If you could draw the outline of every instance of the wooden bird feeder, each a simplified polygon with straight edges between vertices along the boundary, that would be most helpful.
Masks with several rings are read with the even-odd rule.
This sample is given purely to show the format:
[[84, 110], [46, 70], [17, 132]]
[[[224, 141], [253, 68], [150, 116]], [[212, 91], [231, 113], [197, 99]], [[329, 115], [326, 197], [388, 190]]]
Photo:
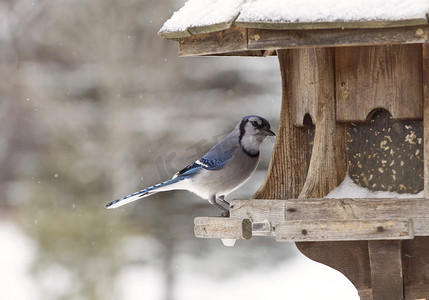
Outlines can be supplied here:
[[[212, 0], [210, 5], [201, 5], [198, 14], [191, 8], [197, 1], [191, 0], [166, 23], [159, 33], [161, 37], [178, 41], [180, 56], [259, 56], [278, 55], [282, 80], [282, 102], [278, 132], [267, 176], [263, 184], [251, 199], [231, 201], [231, 218], [216, 218], [204, 217], [195, 219], [195, 233], [197, 237], [235, 239], [249, 239], [253, 236], [272, 236], [279, 242], [294, 241], [302, 253], [314, 260], [330, 266], [342, 272], [357, 287], [361, 299], [389, 300], [398, 299], [429, 299], [429, 30], [428, 19], [429, 5], [418, 7], [411, 17], [392, 16], [383, 20], [383, 15], [359, 19], [348, 19], [339, 13], [338, 19], [324, 18], [322, 10], [317, 21], [305, 16], [292, 19], [282, 18], [283, 1], [267, 1], [267, 5], [281, 5], [270, 10], [280, 12], [274, 20], [264, 10], [252, 15], [262, 0], [250, 1], [231, 0], [225, 9], [223, 0]], [[363, 198], [329, 199], [323, 198], [342, 182], [347, 173], [358, 185], [374, 190], [414, 193], [424, 190], [424, 198], [390, 199]], [[390, 1], [378, 0], [375, 4], [384, 5]]]

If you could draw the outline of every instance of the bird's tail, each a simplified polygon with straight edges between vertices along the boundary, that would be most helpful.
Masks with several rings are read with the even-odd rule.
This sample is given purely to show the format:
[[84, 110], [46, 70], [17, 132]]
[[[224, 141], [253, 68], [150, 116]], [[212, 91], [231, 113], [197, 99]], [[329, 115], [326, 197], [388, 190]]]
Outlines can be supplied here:
[[113, 201], [105, 206], [109, 209], [116, 208], [129, 203], [143, 198], [156, 193], [163, 191], [167, 191], [176, 189], [180, 189], [175, 185], [179, 182], [183, 180], [183, 178], [174, 178], [147, 188]]

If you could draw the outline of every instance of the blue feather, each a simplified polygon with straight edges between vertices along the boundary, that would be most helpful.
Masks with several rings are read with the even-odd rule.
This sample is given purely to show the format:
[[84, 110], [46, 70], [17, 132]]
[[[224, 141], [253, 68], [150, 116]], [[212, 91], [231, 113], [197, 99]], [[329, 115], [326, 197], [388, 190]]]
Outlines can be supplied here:
[[146, 196], [152, 193], [156, 193], [157, 191], [156, 190], [163, 187], [173, 184], [182, 180], [186, 178], [187, 177], [180, 177], [178, 178], [174, 178], [166, 181], [147, 188], [134, 193], [128, 195], [119, 199], [113, 201], [106, 205], [107, 208], [111, 208], [116, 205], [120, 202], [128, 200], [130, 200], [131, 197], [135, 197], [135, 199], [131, 201], [137, 200]]
[[202, 167], [201, 165], [194, 162], [175, 174], [173, 178], [182, 177], [190, 177], [196, 175], [200, 170], [201, 172]]
[[223, 160], [219, 159], [209, 159], [204, 157], [199, 160], [203, 165], [203, 168], [209, 170], [215, 170], [222, 169], [226, 164], [228, 160], [227, 159]]

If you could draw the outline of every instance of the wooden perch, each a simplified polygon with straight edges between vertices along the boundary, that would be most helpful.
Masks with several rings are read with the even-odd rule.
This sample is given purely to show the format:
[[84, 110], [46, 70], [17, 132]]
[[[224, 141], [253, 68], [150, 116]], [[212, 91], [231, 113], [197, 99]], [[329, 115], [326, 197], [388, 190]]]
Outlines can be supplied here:
[[[390, 199], [357, 198], [355, 199], [323, 199], [299, 199], [277, 200], [233, 200], [231, 203], [231, 216], [235, 218], [246, 218], [250, 219], [254, 222], [260, 222], [267, 220], [273, 227], [284, 221], [306, 221], [311, 222], [317, 221], [366, 220], [383, 220], [406, 219], [412, 219], [414, 224], [414, 235], [419, 236], [429, 236], [429, 200], [420, 198]], [[276, 235], [272, 231], [269, 235]]]
[[276, 227], [276, 241], [299, 241], [303, 242], [308, 241], [338, 241], [361, 240], [381, 240], [404, 239], [411, 239], [414, 237], [412, 220], [406, 219], [394, 219], [390, 220], [338, 220], [333, 221], [329, 220], [311, 221], [286, 221], [279, 223]]
[[194, 219], [194, 232], [196, 237], [201, 238], [228, 239], [242, 239], [247, 240], [252, 237], [252, 222], [248, 219], [231, 218], [219, 217], [198, 217]]

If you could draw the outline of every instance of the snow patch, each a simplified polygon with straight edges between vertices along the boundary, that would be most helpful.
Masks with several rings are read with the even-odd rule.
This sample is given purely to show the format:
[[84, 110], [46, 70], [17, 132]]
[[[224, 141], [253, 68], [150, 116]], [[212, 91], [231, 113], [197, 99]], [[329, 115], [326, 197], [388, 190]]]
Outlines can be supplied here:
[[161, 28], [160, 32], [170, 32], [183, 31], [191, 27], [200, 27], [223, 23], [231, 23], [239, 14], [241, 5], [245, 2], [242, 0], [189, 0], [179, 11], [175, 12], [171, 18], [165, 22], [164, 26]]
[[193, 27], [209, 26], [224, 23], [232, 23], [237, 17], [237, 22], [271, 22], [288, 23], [311, 22], [334, 22], [341, 21], [345, 22], [362, 21], [386, 21], [412, 19], [425, 19], [429, 9], [429, 1], [425, 0], [363, 0], [359, 1], [341, 0], [189, 0], [179, 11], [175, 12], [171, 18], [166, 21], [160, 32], [181, 32]]
[[252, 1], [247, 1], [242, 7], [241, 13], [236, 22], [280, 22], [284, 23], [295, 22], [325, 22], [348, 21], [398, 20], [426, 18], [426, 13], [429, 12], [429, 1], [425, 0], [368, 0], [354, 1], [344, 0], [340, 1], [336, 0], [256, 0]]
[[26, 236], [19, 228], [13, 225], [13, 223], [2, 221], [0, 225], [0, 280], [1, 284], [0, 289], [0, 299], [12, 299], [16, 300], [39, 299], [35, 297], [36, 291], [36, 287], [34, 281], [31, 277], [30, 272], [30, 268], [35, 258], [36, 252], [36, 246], [33, 241]]
[[346, 176], [342, 183], [335, 189], [330, 192], [325, 198], [423, 198], [424, 194], [423, 191], [416, 194], [406, 194], [408, 193], [401, 194], [393, 192], [381, 191], [372, 191], [368, 189], [361, 187], [354, 183], [352, 179], [347, 175]]

